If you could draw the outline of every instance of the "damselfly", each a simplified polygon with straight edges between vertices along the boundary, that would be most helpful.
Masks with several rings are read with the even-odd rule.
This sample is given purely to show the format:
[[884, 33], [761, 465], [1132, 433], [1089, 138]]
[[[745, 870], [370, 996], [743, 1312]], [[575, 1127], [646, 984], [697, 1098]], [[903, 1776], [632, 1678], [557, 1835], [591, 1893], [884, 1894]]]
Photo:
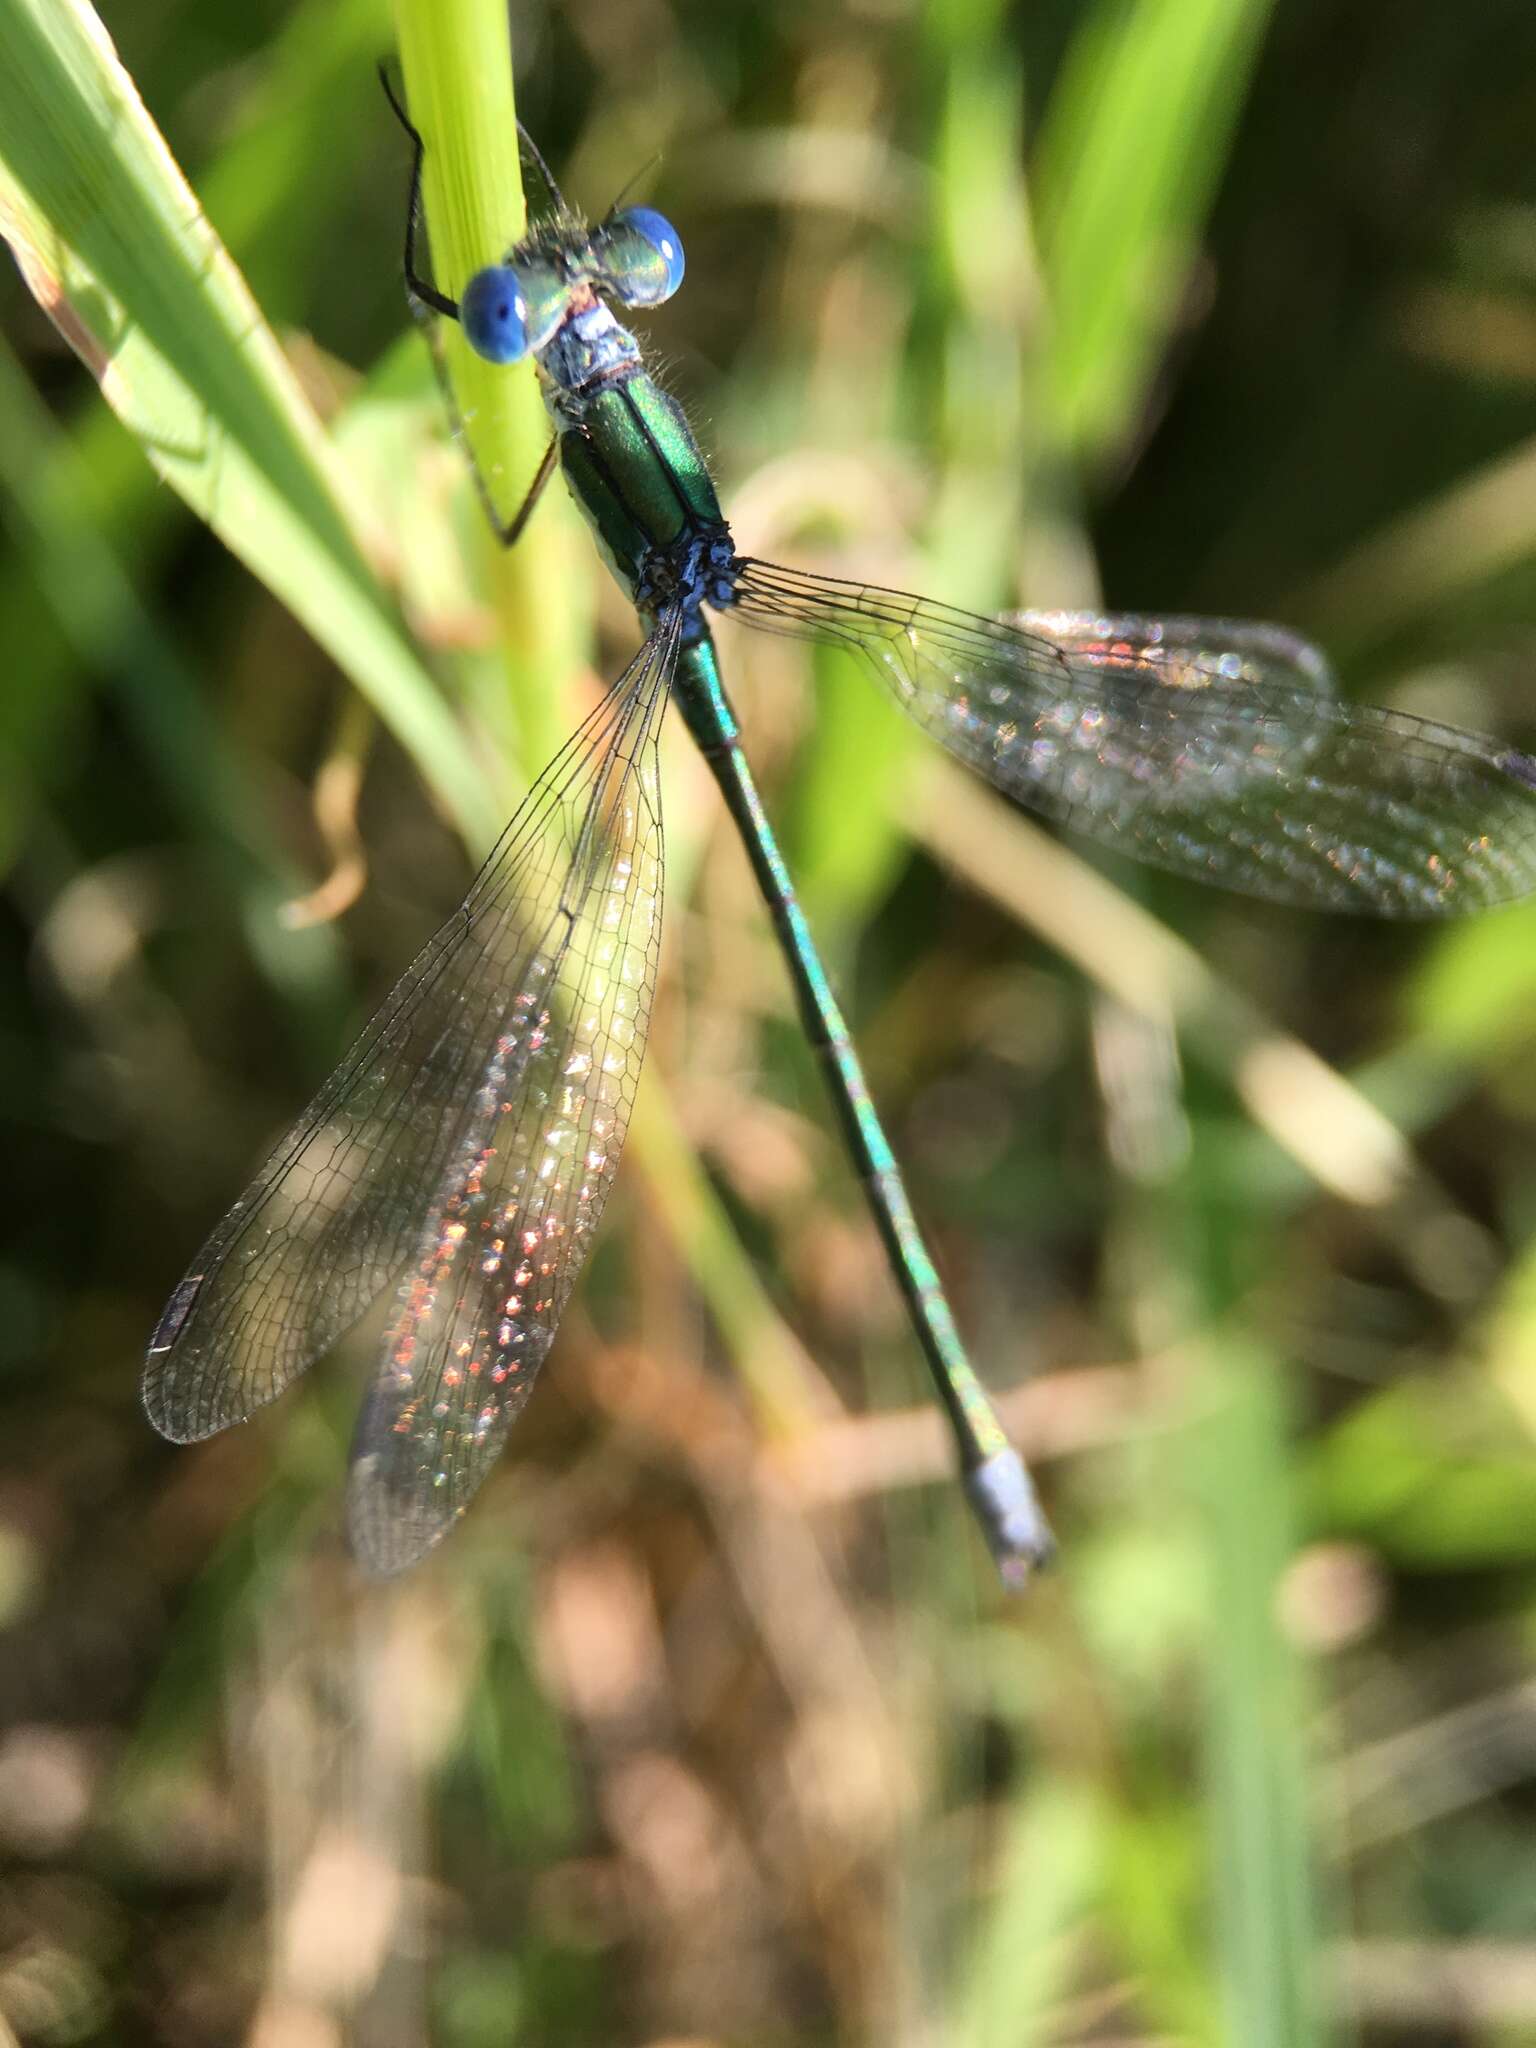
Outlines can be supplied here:
[[571, 214], [545, 171], [549, 208], [521, 242], [450, 297], [422, 277], [416, 248], [423, 142], [396, 104], [414, 146], [404, 268], [414, 311], [459, 321], [473, 350], [494, 363], [535, 362], [555, 438], [522, 508], [498, 533], [511, 543], [557, 464], [644, 628], [645, 644], [531, 789], [460, 908], [418, 955], [359, 1040], [215, 1230], [170, 1301], [149, 1347], [143, 1396], [158, 1429], [186, 1442], [248, 1417], [327, 1351], [387, 1288], [401, 1293], [351, 1450], [348, 1526], [357, 1556], [372, 1571], [400, 1570], [437, 1542], [470, 1502], [527, 1399], [613, 1183], [639, 1071], [657, 959], [663, 876], [656, 742], [666, 703], [675, 702], [715, 775], [777, 931], [796, 996], [952, 1433], [968, 1495], [1005, 1577], [1021, 1581], [1051, 1546], [1029, 1479], [968, 1360], [739, 742], [706, 612], [851, 649], [926, 732], [1011, 799], [1124, 854], [1203, 880], [1298, 905], [1397, 917], [1444, 917], [1508, 901], [1536, 885], [1536, 760], [1480, 736], [1334, 698], [1323, 656], [1277, 626], [1207, 619], [1044, 613], [1014, 623], [739, 555], [692, 431], [611, 309], [658, 306], [681, 284], [685, 262], [677, 232], [653, 209], [626, 206], [592, 227]]

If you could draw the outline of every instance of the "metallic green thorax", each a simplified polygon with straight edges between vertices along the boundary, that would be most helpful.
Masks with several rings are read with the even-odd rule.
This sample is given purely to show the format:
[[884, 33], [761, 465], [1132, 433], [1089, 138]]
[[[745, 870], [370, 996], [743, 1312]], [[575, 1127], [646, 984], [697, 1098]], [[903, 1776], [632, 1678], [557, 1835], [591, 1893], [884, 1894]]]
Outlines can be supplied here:
[[724, 530], [724, 522], [711, 478], [683, 413], [643, 370], [606, 387], [584, 407], [581, 422], [560, 432], [559, 451], [564, 477], [591, 524], [606, 560], [633, 599], [638, 594], [646, 570], [658, 552], [668, 554], [692, 532]]
[[557, 434], [562, 473], [591, 525], [603, 555], [640, 612], [651, 620], [668, 600], [680, 599], [686, 616], [685, 640], [704, 632], [699, 605], [731, 603], [733, 549], [706, 464], [681, 409], [649, 377], [634, 338], [595, 294], [579, 303], [538, 357], [545, 401]]

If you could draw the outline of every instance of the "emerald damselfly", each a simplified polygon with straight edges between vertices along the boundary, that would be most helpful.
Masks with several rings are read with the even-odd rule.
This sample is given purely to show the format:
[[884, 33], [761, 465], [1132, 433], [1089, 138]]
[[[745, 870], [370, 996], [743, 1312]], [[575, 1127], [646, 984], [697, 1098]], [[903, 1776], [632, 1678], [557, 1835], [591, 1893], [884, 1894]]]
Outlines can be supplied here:
[[1536, 885], [1536, 761], [1489, 738], [1336, 698], [1324, 656], [1283, 628], [1247, 621], [1045, 612], [996, 621], [922, 598], [739, 554], [692, 430], [613, 311], [663, 304], [683, 281], [677, 231], [653, 208], [621, 207], [593, 227], [570, 212], [535, 151], [550, 205], [521, 241], [451, 298], [422, 276], [416, 250], [423, 141], [395, 103], [415, 147], [404, 262], [413, 311], [460, 322], [470, 347], [494, 364], [533, 360], [555, 435], [517, 516], [504, 522], [476, 473], [499, 537], [514, 542], [557, 466], [639, 616], [645, 643], [532, 787], [460, 907], [418, 955], [355, 1045], [211, 1236], [169, 1303], [150, 1345], [143, 1392], [155, 1426], [180, 1442], [208, 1436], [272, 1400], [397, 1283], [400, 1297], [355, 1434], [349, 1480], [350, 1540], [365, 1567], [389, 1573], [418, 1559], [466, 1508], [527, 1401], [617, 1170], [638, 1075], [657, 963], [663, 880], [657, 733], [673, 701], [713, 771], [777, 932], [799, 1006], [951, 1432], [966, 1491], [1005, 1578], [1017, 1583], [1050, 1553], [1050, 1539], [1028, 1475], [970, 1363], [744, 754], [708, 614], [850, 649], [929, 735], [1012, 800], [1116, 851], [1180, 874], [1294, 905], [1394, 917], [1444, 918], [1511, 900]]

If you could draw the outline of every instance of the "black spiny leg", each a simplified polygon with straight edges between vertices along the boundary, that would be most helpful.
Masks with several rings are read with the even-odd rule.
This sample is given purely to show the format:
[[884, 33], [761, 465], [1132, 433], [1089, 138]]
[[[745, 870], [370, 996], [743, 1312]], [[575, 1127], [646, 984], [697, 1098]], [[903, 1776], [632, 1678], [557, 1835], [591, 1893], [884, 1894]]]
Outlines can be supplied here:
[[510, 521], [503, 521], [492, 503], [477, 466], [472, 465], [484, 508], [489, 517], [498, 540], [504, 548], [511, 548], [519, 539], [555, 469], [558, 451], [558, 439], [551, 439], [537, 471], [520, 506]]
[[397, 119], [413, 144], [413, 159], [403, 257], [403, 268], [408, 295], [413, 302], [425, 306], [442, 315], [457, 320], [460, 310], [457, 302], [439, 291], [422, 277], [417, 266], [416, 240], [421, 208], [421, 181], [424, 152], [423, 138], [411, 121], [393, 88], [384, 64], [379, 63], [379, 77], [387, 99]]
[[[409, 118], [392, 85], [384, 64], [379, 65], [379, 75], [387, 100], [414, 147], [402, 268], [412, 314], [425, 327], [434, 367], [454, 435], [463, 445], [482, 507], [500, 544], [509, 549], [520, 537], [555, 469], [558, 443], [552, 440], [522, 501], [510, 520], [503, 519], [473, 451], [436, 335], [425, 316], [432, 312], [457, 322], [460, 317], [460, 304], [427, 281], [418, 268], [417, 239], [421, 210], [421, 179], [425, 147], [423, 138]], [[533, 153], [552, 192], [558, 192], [536, 149]]]

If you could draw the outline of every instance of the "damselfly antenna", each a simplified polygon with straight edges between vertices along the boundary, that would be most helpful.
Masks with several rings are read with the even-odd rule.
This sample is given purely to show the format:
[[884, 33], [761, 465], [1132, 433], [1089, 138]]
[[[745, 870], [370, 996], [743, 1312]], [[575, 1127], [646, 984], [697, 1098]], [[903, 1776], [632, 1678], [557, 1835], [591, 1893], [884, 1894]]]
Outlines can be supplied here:
[[659, 149], [651, 155], [626, 181], [609, 206], [605, 218], [612, 218], [619, 210], [627, 196], [662, 162], [662, 153]]
[[517, 125], [521, 156], [525, 166], [534, 170], [543, 186], [549, 207], [556, 215], [565, 215], [569, 213], [561, 191], [542, 154], [520, 120]]

